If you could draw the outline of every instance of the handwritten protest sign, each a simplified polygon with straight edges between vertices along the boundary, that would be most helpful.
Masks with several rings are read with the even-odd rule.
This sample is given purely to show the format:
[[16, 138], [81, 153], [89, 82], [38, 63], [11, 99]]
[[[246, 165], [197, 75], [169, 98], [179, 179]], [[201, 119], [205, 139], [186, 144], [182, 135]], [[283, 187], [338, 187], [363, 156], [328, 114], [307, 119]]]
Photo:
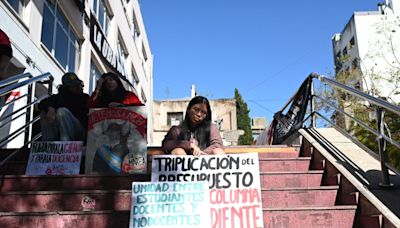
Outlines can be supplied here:
[[209, 213], [210, 209], [209, 199], [208, 182], [201, 182], [132, 182], [132, 192], [130, 228], [145, 227], [150, 227], [176, 228], [178, 227], [185, 228], [189, 227], [200, 228], [210, 227], [211, 222]]
[[86, 154], [85, 173], [108, 173], [112, 174], [123, 173], [147, 173], [147, 112], [145, 106], [136, 106], [134, 107], [91, 109], [89, 115], [88, 132]]
[[54, 141], [50, 142], [36, 142], [32, 143], [31, 149], [27, 166], [26, 173], [28, 175], [60, 175], [79, 174], [82, 153], [83, 143], [80, 141]]
[[153, 156], [152, 165], [152, 181], [176, 181], [180, 182], [203, 181], [208, 181], [210, 190], [211, 216], [212, 228], [263, 228], [263, 223], [262, 204], [260, 186], [258, 155], [257, 153], [247, 153], [249, 154], [231, 155], [205, 156], [196, 157], [192, 156], [167, 156], [163, 155], [157, 156]]

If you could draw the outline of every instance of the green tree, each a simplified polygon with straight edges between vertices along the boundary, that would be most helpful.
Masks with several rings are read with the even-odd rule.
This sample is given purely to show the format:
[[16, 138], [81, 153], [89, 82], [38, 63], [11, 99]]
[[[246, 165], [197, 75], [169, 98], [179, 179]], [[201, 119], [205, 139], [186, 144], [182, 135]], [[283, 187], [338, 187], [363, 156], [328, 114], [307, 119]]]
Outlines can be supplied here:
[[245, 134], [241, 136], [240, 135], [238, 144], [241, 145], [250, 145], [253, 141], [251, 126], [251, 121], [249, 115], [250, 110], [248, 109], [247, 105], [244, 101], [237, 88], [235, 88], [235, 93], [236, 105], [237, 111], [236, 109], [237, 115], [237, 125], [238, 129], [244, 130]]

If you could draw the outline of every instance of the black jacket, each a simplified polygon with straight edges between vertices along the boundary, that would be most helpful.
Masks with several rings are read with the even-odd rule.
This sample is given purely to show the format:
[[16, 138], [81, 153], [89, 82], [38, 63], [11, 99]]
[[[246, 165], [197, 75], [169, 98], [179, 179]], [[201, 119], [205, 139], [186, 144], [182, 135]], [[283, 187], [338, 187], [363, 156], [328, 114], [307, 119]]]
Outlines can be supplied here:
[[53, 107], [57, 110], [58, 108], [63, 107], [68, 108], [75, 117], [81, 122], [82, 125], [86, 130], [88, 121], [88, 107], [87, 102], [88, 104], [89, 95], [84, 93], [78, 94], [73, 94], [66, 92], [53, 95], [43, 100], [38, 106], [41, 111], [47, 112], [49, 107]]

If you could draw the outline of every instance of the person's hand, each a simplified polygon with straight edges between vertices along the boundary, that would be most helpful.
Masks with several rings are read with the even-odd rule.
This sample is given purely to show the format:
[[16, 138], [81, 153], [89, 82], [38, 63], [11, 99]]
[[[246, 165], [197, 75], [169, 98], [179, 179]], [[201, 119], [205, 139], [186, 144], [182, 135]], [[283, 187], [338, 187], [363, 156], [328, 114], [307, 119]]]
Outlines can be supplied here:
[[53, 107], [49, 107], [48, 110], [47, 114], [46, 115], [46, 119], [49, 123], [53, 123], [55, 121], [56, 117], [56, 111]]
[[191, 150], [194, 156], [198, 156], [197, 157], [201, 155], [202, 152], [201, 151], [199, 147], [194, 143], [190, 143]]
[[119, 107], [123, 106], [121, 103], [115, 102], [111, 102], [107, 105], [111, 108]]
[[97, 80], [96, 85], [96, 90], [95, 88], [96, 93], [99, 93], [103, 83], [104, 83], [104, 79], [101, 77]]

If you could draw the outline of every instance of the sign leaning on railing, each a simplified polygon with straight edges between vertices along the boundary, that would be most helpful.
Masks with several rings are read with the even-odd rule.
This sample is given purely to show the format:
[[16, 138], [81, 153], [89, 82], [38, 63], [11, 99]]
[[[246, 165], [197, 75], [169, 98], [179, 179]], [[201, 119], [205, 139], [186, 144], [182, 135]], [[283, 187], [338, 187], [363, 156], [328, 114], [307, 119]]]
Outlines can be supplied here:
[[26, 175], [68, 175], [79, 174], [82, 154], [83, 142], [81, 141], [55, 141], [51, 142], [33, 142], [30, 153], [26, 171]]
[[91, 109], [89, 114], [88, 133], [86, 151], [85, 173], [107, 173], [111, 174], [122, 173], [147, 173], [147, 114], [145, 106], [136, 106], [134, 107], [113, 108]]
[[130, 228], [144, 227], [149, 228], [153, 227], [174, 228], [187, 228], [185, 227], [201, 228], [210, 227], [210, 213], [205, 213], [210, 211], [208, 182], [132, 182], [132, 193], [130, 223]]
[[263, 228], [263, 218], [258, 157], [258, 153], [237, 154], [239, 155], [215, 155], [195, 157], [196, 156], [179, 156], [165, 155], [153, 156], [152, 165], [152, 182], [169, 182], [173, 181], [180, 182], [208, 181], [210, 192], [210, 199], [211, 207], [210, 211], [212, 228], [240, 228], [244, 227]]

